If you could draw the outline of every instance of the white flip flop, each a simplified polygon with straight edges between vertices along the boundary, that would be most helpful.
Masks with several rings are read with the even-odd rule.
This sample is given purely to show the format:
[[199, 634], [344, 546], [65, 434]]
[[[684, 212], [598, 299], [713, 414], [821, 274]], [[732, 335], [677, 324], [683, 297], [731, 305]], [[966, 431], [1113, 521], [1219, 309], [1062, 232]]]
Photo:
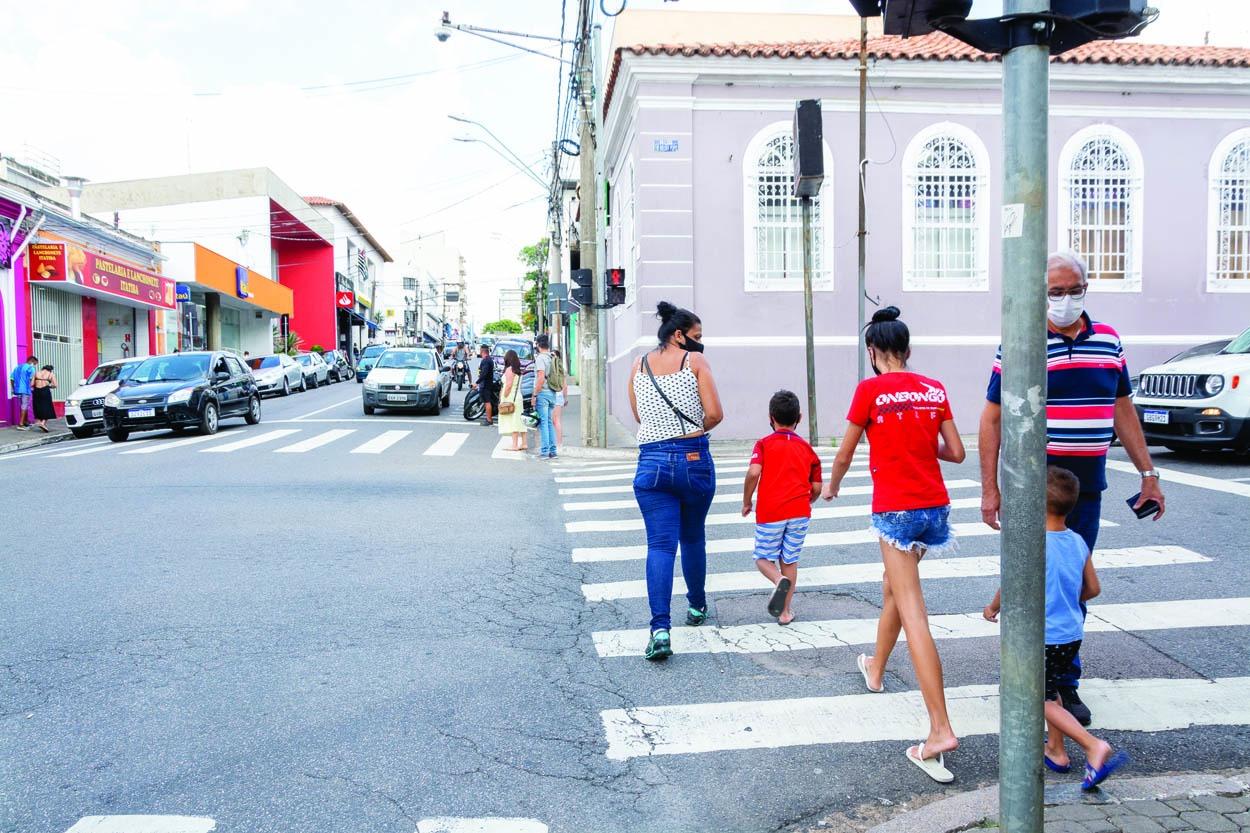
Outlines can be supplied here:
[[857, 667], [863, 677], [865, 686], [869, 692], [876, 693], [881, 693], [885, 691], [884, 683], [878, 688], [873, 688], [869, 685], [868, 666], [867, 662], [868, 658], [866, 654], [860, 654], [857, 659]]
[[917, 746], [909, 747], [906, 752], [907, 758], [933, 780], [942, 784], [954, 782], [954, 775], [944, 766], [944, 754], [940, 753], [936, 758], [924, 759], [924, 743], [922, 742]]

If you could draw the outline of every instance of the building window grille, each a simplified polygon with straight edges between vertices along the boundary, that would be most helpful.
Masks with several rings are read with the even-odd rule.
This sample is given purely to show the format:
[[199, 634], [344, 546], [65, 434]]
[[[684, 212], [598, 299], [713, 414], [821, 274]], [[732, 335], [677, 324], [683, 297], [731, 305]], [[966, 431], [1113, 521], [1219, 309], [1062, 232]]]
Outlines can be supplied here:
[[1139, 153], [1129, 137], [1121, 131], [1101, 127], [1085, 131], [1070, 140], [1061, 159], [1063, 178], [1060, 208], [1060, 239], [1062, 247], [1072, 249], [1081, 255], [1089, 266], [1088, 277], [1092, 289], [1139, 291], [1141, 286], [1142, 171]]
[[1210, 213], [1211, 234], [1208, 276], [1208, 288], [1214, 291], [1250, 291], [1250, 128], [1235, 132], [1221, 143], [1212, 157], [1209, 174], [1211, 192]]

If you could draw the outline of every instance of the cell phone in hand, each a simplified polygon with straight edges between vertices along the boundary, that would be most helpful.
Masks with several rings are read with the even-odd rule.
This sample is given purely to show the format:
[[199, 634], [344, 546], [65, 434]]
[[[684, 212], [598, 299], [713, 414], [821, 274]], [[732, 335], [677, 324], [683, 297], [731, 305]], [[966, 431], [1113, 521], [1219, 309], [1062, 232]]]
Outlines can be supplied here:
[[1135, 508], [1137, 503], [1141, 497], [1141, 492], [1127, 499], [1126, 503], [1129, 507], [1136, 515], [1138, 519], [1142, 519], [1157, 515], [1161, 508], [1157, 501], [1152, 499], [1148, 500], [1139, 508]]

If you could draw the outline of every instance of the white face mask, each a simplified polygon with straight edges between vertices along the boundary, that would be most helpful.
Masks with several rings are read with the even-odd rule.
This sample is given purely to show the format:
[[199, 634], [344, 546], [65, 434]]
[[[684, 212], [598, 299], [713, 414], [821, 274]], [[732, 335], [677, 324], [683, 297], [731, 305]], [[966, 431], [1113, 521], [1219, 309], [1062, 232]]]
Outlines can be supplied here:
[[1065, 328], [1075, 323], [1082, 315], [1084, 308], [1084, 298], [1077, 298], [1066, 294], [1059, 299], [1047, 298], [1048, 312], [1048, 318], [1056, 327]]

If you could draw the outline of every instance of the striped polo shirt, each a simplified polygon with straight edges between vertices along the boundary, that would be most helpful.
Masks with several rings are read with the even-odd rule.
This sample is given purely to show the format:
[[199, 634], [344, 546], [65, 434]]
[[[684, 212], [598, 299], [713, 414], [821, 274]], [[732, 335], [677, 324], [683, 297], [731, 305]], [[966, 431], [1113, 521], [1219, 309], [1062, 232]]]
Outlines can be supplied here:
[[[1131, 395], [1130, 379], [1119, 335], [1110, 325], [1093, 321], [1083, 312], [1083, 329], [1072, 339], [1049, 328], [1047, 347], [1048, 384], [1047, 403], [1048, 463], [1068, 469], [1079, 478], [1082, 492], [1101, 492], [1107, 488], [1105, 473], [1106, 456], [1112, 440], [1116, 399]], [[1001, 372], [1002, 350], [999, 346], [987, 392], [987, 400], [1001, 405]]]

